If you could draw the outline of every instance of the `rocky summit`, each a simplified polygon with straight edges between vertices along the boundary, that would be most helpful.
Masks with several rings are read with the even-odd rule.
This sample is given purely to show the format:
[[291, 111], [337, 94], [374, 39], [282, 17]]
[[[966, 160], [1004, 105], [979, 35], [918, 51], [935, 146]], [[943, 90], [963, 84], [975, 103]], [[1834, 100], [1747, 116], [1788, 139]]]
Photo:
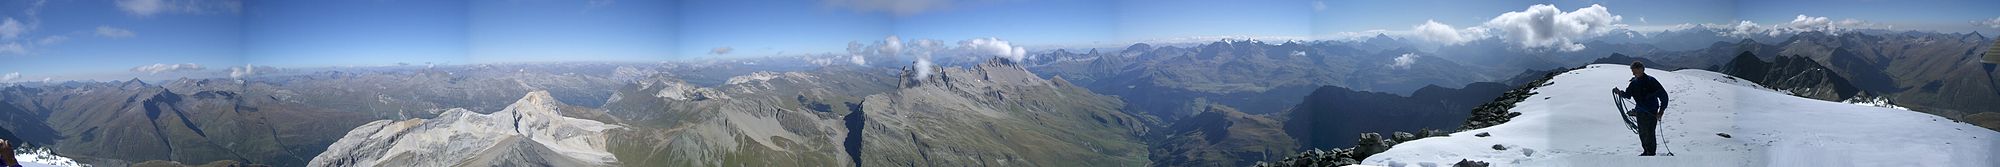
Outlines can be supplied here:
[[308, 166], [606, 166], [619, 164], [619, 160], [607, 151], [606, 130], [622, 127], [596, 121], [562, 116], [562, 112], [564, 107], [545, 91], [534, 91], [502, 110], [491, 114], [479, 114], [463, 109], [452, 109], [434, 119], [380, 120], [357, 127], [312, 160]]

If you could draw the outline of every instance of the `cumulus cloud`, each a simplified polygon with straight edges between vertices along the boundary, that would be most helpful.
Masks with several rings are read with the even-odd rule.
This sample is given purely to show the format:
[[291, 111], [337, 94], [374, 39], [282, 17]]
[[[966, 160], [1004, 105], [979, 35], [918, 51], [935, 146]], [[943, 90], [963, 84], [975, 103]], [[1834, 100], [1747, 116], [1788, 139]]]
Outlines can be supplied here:
[[908, 16], [930, 11], [942, 9], [948, 7], [953, 3], [952, 0], [821, 0], [822, 4], [834, 7], [846, 8], [858, 11], [867, 12], [884, 12], [900, 16]]
[[246, 64], [245, 67], [232, 67], [229, 69], [230, 73], [229, 76], [232, 78], [241, 78], [255, 73], [254, 69], [248, 64]]
[[1982, 25], [1991, 28], [2000, 29], [2000, 17], [1997, 17], [1992, 19], [1979, 21], [1974, 21], [1974, 23], [1978, 25]]
[[14, 39], [24, 34], [30, 30], [29, 26], [11, 17], [6, 17], [8, 18], [0, 19], [0, 39], [7, 39], [9, 40]]
[[849, 61], [854, 64], [857, 65], [866, 66], [867, 62], [865, 58], [861, 56], [857, 55], [853, 55], [852, 57], [851, 55]]
[[972, 40], [960, 41], [960, 48], [969, 51], [973, 54], [989, 55], [1004, 58], [1018, 62], [1026, 59], [1026, 52], [1025, 48], [1011, 45], [1010, 42], [1001, 40], [994, 38], [977, 38]]
[[96, 28], [96, 35], [104, 37], [113, 38], [125, 38], [137, 36], [135, 32], [125, 29], [107, 26], [100, 26]]
[[237, 12], [241, 11], [242, 4], [241, 0], [117, 0], [114, 5], [120, 10], [132, 16], [147, 17], [164, 13], [192, 13]]
[[0, 75], [0, 81], [10, 81], [21, 78], [21, 74], [18, 72], [11, 72], [13, 73], [8, 73], [4, 75]]
[[1523, 11], [1506, 12], [1486, 22], [1484, 26], [1499, 31], [1507, 39], [1529, 48], [1553, 48], [1565, 51], [1573, 51], [1583, 49], [1583, 45], [1572, 42], [1602, 35], [1623, 24], [1617, 24], [1623, 17], [1611, 14], [1607, 8], [1600, 5], [1593, 5], [1572, 11], [1565, 12], [1554, 6], [1544, 4], [1534, 5]]
[[898, 55], [904, 49], [902, 41], [899, 37], [894, 35], [886, 36], [883, 42], [884, 43], [880, 43], [876, 52], [880, 54], [894, 56]]
[[1484, 38], [1487, 36], [1485, 28], [1470, 27], [1463, 29], [1456, 29], [1449, 25], [1437, 22], [1433, 20], [1427, 20], [1426, 23], [1415, 26], [1413, 30], [1418, 38], [1429, 41], [1450, 44], [1455, 44]]
[[1813, 17], [1801, 14], [1796, 16], [1791, 22], [1787, 23], [1787, 27], [1799, 30], [1820, 30], [1826, 32], [1834, 32], [1837, 28], [1837, 27], [1832, 20], [1826, 17]]
[[144, 65], [136, 67], [130, 69], [132, 72], [149, 73], [153, 74], [170, 72], [196, 71], [205, 69], [203, 66], [191, 63], [185, 63], [183, 64], [160, 64]]
[[718, 48], [713, 48], [709, 54], [714, 55], [725, 55], [731, 53], [734, 49], [731, 47], [716, 47]]
[[1393, 62], [1389, 66], [1393, 68], [1400, 69], [1405, 69], [1409, 68], [1412, 64], [1416, 63], [1416, 58], [1420, 56], [1411, 53], [1407, 53], [1393, 59]]

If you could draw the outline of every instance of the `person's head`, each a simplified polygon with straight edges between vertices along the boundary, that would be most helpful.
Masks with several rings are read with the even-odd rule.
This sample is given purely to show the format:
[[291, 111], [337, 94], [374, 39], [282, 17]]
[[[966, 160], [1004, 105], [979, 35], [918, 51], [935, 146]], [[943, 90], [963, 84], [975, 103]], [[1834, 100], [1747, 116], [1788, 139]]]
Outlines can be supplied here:
[[1630, 68], [1634, 76], [1644, 76], [1644, 68], [1645, 70], [1644, 64], [1638, 61], [1635, 61], [1631, 63]]

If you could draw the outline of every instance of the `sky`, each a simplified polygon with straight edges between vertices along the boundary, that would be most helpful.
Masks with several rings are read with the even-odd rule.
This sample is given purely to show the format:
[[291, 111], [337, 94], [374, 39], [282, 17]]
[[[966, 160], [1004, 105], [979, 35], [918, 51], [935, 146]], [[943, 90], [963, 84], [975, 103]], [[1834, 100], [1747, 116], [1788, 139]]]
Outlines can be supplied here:
[[[1349, 40], [1382, 34], [1446, 44], [1499, 37], [1527, 48], [1557, 50], [1581, 49], [1578, 43], [1613, 29], [1648, 31], [1682, 29], [1694, 25], [1721, 27], [1754, 27], [1740, 34], [1810, 30], [1880, 29], [1952, 32], [2000, 32], [2000, 11], [1980, 8], [2000, 5], [2000, 0], [1707, 0], [1663, 1], [1625, 0], [1255, 0], [1217, 1], [1203, 0], [282, 0], [0, 0], [0, 82], [82, 79], [105, 79], [184, 74], [227, 74], [232, 67], [269, 66], [278, 68], [579, 61], [649, 62], [810, 54], [858, 54], [856, 47], [933, 42], [962, 52], [1021, 57], [1012, 51], [1083, 47], [1115, 47], [1137, 42], [1203, 42], [1224, 39], [1296, 40]], [[1528, 18], [1554, 16], [1550, 23]], [[1523, 34], [1543, 30], [1554, 35]]]

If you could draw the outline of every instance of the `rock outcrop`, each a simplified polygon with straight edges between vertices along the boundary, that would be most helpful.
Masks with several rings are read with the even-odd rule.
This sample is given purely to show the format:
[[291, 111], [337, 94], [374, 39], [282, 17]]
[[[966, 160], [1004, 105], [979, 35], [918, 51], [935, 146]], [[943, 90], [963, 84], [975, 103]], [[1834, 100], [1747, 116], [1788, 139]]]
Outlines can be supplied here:
[[502, 110], [491, 114], [480, 114], [462, 109], [452, 109], [434, 119], [384, 120], [374, 121], [354, 129], [312, 160], [308, 166], [607, 166], [621, 164], [606, 149], [606, 130], [622, 127], [591, 120], [565, 117], [562, 112], [585, 112], [581, 111], [563, 111], [564, 107], [545, 91], [534, 91]]
[[1463, 130], [1470, 129], [1477, 129], [1496, 125], [1510, 121], [1512, 118], [1520, 115], [1520, 113], [1507, 111], [1515, 106], [1515, 104], [1525, 100], [1529, 97], [1536, 94], [1534, 90], [1544, 86], [1556, 84], [1548, 81], [1555, 76], [1573, 70], [1583, 68], [1581, 67], [1565, 69], [1558, 69], [1549, 72], [1539, 79], [1531, 81], [1512, 90], [1506, 92], [1491, 101], [1474, 108], [1471, 112], [1471, 116], [1466, 119], [1459, 129]]
[[1386, 139], [1378, 133], [1362, 133], [1357, 140], [1357, 144], [1353, 147], [1347, 148], [1335, 148], [1328, 150], [1314, 149], [1303, 151], [1297, 154], [1288, 156], [1275, 162], [1259, 162], [1254, 166], [1265, 167], [1294, 167], [1344, 166], [1358, 164], [1369, 156], [1386, 151], [1399, 143], [1407, 142], [1430, 137], [1449, 136], [1438, 130], [1423, 130], [1416, 134], [1405, 132], [1393, 132], [1393, 137]]

